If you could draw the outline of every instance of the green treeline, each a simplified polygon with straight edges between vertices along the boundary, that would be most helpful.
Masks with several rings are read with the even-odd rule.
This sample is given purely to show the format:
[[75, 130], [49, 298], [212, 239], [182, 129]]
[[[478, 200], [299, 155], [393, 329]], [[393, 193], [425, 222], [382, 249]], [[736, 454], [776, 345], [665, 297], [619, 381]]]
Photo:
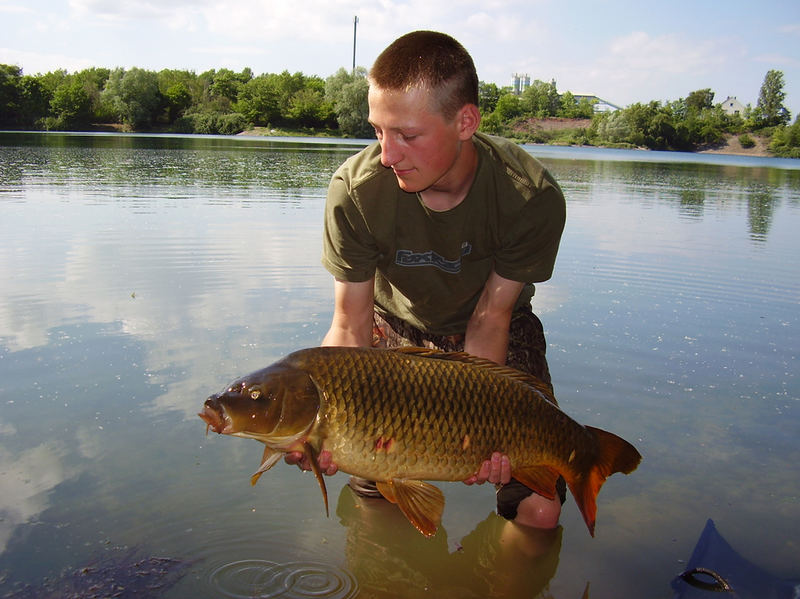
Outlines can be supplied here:
[[[632, 148], [641, 147], [658, 150], [691, 151], [720, 144], [729, 136], [736, 135], [743, 147], [752, 147], [755, 143], [751, 133], [770, 138], [769, 151], [779, 156], [800, 158], [800, 118], [789, 127], [790, 114], [784, 105], [783, 72], [772, 70], [766, 74], [755, 109], [747, 105], [742, 114], [729, 115], [714, 100], [715, 93], [710, 89], [697, 90], [678, 100], [664, 103], [657, 101], [633, 104], [622, 110], [596, 113], [586, 98], [577, 103], [570, 91], [559, 95], [555, 82], [534, 81], [523, 93], [516, 95], [507, 90], [500, 90], [492, 84], [481, 84], [482, 128], [488, 132], [529, 142]], [[592, 119], [588, 126], [553, 132], [526, 126], [533, 120], [552, 117]]]
[[[373, 137], [368, 121], [366, 69], [341, 70], [326, 79], [289, 72], [255, 75], [249, 67], [238, 73], [228, 69], [211, 70], [199, 74], [184, 70], [162, 70], [89, 68], [72, 74], [63, 70], [26, 76], [20, 67], [0, 64], [0, 129], [43, 130], [92, 130], [104, 125], [122, 125], [126, 130], [213, 134], [234, 134], [255, 127], [354, 137]], [[714, 101], [714, 92], [709, 89], [698, 90], [677, 101], [638, 103], [614, 112], [594, 113], [594, 107], [585, 97], [579, 101], [569, 92], [559, 93], [554, 82], [535, 81], [519, 95], [491, 83], [480, 83], [480, 104], [483, 130], [523, 141], [690, 151], [722, 142], [728, 136], [737, 135], [743, 147], [754, 144], [751, 133], [770, 138], [770, 151], [780, 156], [800, 157], [800, 121], [790, 125], [790, 113], [784, 108], [783, 72], [771, 70], [766, 74], [755, 109], [748, 106], [742, 114], [729, 116]], [[538, 119], [549, 118], [584, 119], [589, 125], [553, 133], [526, 126]]]
[[363, 68], [352, 74], [342, 69], [326, 80], [297, 73], [264, 74], [256, 76], [247, 68], [238, 73], [227, 69], [212, 70], [199, 74], [183, 70], [148, 71], [139, 68], [123, 69], [92, 68], [71, 74], [61, 70], [33, 76], [24, 74], [18, 66], [0, 65], [0, 129], [65, 130], [90, 130], [102, 124], [121, 124], [130, 131], [161, 131], [181, 133], [234, 134], [252, 127], [277, 127], [313, 131], [330, 130], [339, 135], [366, 136], [373, 132], [366, 122], [367, 114], [366, 102], [367, 84]]

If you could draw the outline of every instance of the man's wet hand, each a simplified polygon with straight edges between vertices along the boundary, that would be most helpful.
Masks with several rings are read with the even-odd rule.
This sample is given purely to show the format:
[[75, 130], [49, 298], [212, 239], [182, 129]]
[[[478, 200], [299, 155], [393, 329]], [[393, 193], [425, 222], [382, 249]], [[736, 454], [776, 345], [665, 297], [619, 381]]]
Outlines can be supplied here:
[[[326, 475], [334, 475], [338, 470], [338, 466], [332, 462], [331, 452], [324, 450], [319, 455], [317, 461], [321, 472]], [[302, 471], [308, 471], [312, 469], [307, 457], [301, 452], [290, 452], [285, 455], [284, 459], [286, 463], [291, 465], [296, 464]]]
[[479, 484], [489, 482], [493, 484], [506, 484], [510, 481], [511, 477], [510, 461], [507, 455], [498, 452], [494, 452], [489, 460], [484, 461], [477, 473], [473, 475], [464, 481], [466, 485]]

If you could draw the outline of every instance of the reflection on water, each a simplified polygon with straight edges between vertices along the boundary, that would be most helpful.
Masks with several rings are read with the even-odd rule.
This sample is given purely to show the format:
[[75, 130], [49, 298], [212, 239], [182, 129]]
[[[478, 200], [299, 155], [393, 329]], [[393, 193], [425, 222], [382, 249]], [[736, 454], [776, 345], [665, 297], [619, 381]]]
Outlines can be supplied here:
[[380, 499], [367, 499], [356, 496], [348, 487], [344, 487], [339, 497], [336, 513], [346, 530], [345, 551], [347, 566], [357, 578], [362, 589], [371, 597], [423, 596], [427, 594], [438, 597], [535, 597], [545, 589], [556, 571], [561, 543], [562, 527], [547, 532], [518, 526], [493, 513], [456, 544], [456, 550], [451, 552], [448, 545], [447, 532], [442, 527], [432, 539], [426, 539], [410, 526], [396, 506]]
[[261, 456], [260, 444], [205, 436], [197, 413], [204, 399], [240, 373], [254, 371], [296, 349], [318, 344], [330, 321], [332, 284], [319, 262], [322, 211], [328, 177], [360, 144], [209, 137], [0, 134], [0, 508], [0, 584], [31, 583], [89, 561], [103, 549], [138, 547], [147, 555], [173, 556], [194, 564], [171, 596], [211, 597], [226, 593], [269, 592], [305, 571], [302, 582], [330, 596], [509, 596], [580, 597], [590, 582], [591, 597], [665, 596], [707, 517], [715, 518], [734, 547], [753, 547], [761, 566], [785, 578], [799, 576], [800, 546], [790, 532], [800, 521], [798, 340], [800, 277], [794, 258], [800, 248], [800, 170], [784, 162], [532, 147], [553, 170], [568, 197], [568, 221], [553, 280], [538, 286], [533, 305], [545, 323], [556, 394], [565, 410], [579, 422], [612, 429], [639, 447], [645, 460], [632, 476], [609, 480], [599, 495], [597, 537], [591, 540], [570, 498], [554, 538], [531, 538], [490, 513], [494, 505], [490, 490], [449, 483], [443, 531], [427, 542], [390, 505], [361, 506], [337, 475], [327, 487], [340, 494], [337, 517], [325, 518], [316, 481], [281, 463], [254, 488], [247, 483]]

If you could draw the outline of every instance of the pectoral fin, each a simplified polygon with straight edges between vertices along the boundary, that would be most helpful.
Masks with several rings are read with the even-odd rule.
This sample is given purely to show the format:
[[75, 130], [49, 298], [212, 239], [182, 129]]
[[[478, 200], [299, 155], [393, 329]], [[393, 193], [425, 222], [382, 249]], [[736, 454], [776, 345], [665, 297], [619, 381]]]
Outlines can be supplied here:
[[554, 499], [556, 495], [556, 483], [559, 476], [559, 472], [552, 468], [547, 466], [536, 466], [519, 469], [512, 469], [511, 476], [537, 493], [548, 499]]
[[272, 449], [266, 446], [263, 454], [261, 466], [259, 468], [251, 477], [251, 485], [255, 485], [262, 474], [276, 464], [283, 454], [283, 452]]
[[319, 467], [316, 453], [309, 443], [305, 442], [303, 445], [303, 453], [307, 458], [313, 472], [319, 484], [323, 497], [326, 513], [329, 518], [329, 506], [326, 485]]
[[408, 480], [394, 479], [390, 481], [380, 481], [376, 483], [378, 489], [384, 497], [392, 503], [396, 503], [408, 520], [426, 537], [431, 537], [436, 531], [440, 523], [444, 507], [444, 496], [440, 489], [426, 482], [415, 480]]

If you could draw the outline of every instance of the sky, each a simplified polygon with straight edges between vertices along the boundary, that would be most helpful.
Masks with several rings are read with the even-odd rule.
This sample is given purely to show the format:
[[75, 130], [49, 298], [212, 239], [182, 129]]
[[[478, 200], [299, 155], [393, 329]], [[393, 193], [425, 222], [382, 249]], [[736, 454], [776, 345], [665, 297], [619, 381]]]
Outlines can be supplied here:
[[137, 67], [149, 70], [184, 69], [200, 73], [210, 69], [252, 69], [255, 74], [289, 71], [326, 78], [341, 68], [353, 67], [353, 18], [357, 16], [355, 63], [368, 68], [380, 51], [400, 35], [416, 29], [433, 29], [455, 36], [472, 55], [481, 81], [510, 86], [514, 72], [529, 75], [532, 80], [555, 81], [559, 93], [591, 94], [622, 107], [638, 102], [678, 100], [699, 89], [711, 88], [718, 103], [731, 96], [755, 107], [765, 74], [772, 68], [784, 72], [785, 105], [794, 119], [800, 111], [800, 3], [796, 0], [727, 0], [676, 0], [669, 2], [558, 0], [177, 0], [0, 0], [0, 63], [15, 64], [31, 75], [61, 69], [73, 72], [90, 67]]

